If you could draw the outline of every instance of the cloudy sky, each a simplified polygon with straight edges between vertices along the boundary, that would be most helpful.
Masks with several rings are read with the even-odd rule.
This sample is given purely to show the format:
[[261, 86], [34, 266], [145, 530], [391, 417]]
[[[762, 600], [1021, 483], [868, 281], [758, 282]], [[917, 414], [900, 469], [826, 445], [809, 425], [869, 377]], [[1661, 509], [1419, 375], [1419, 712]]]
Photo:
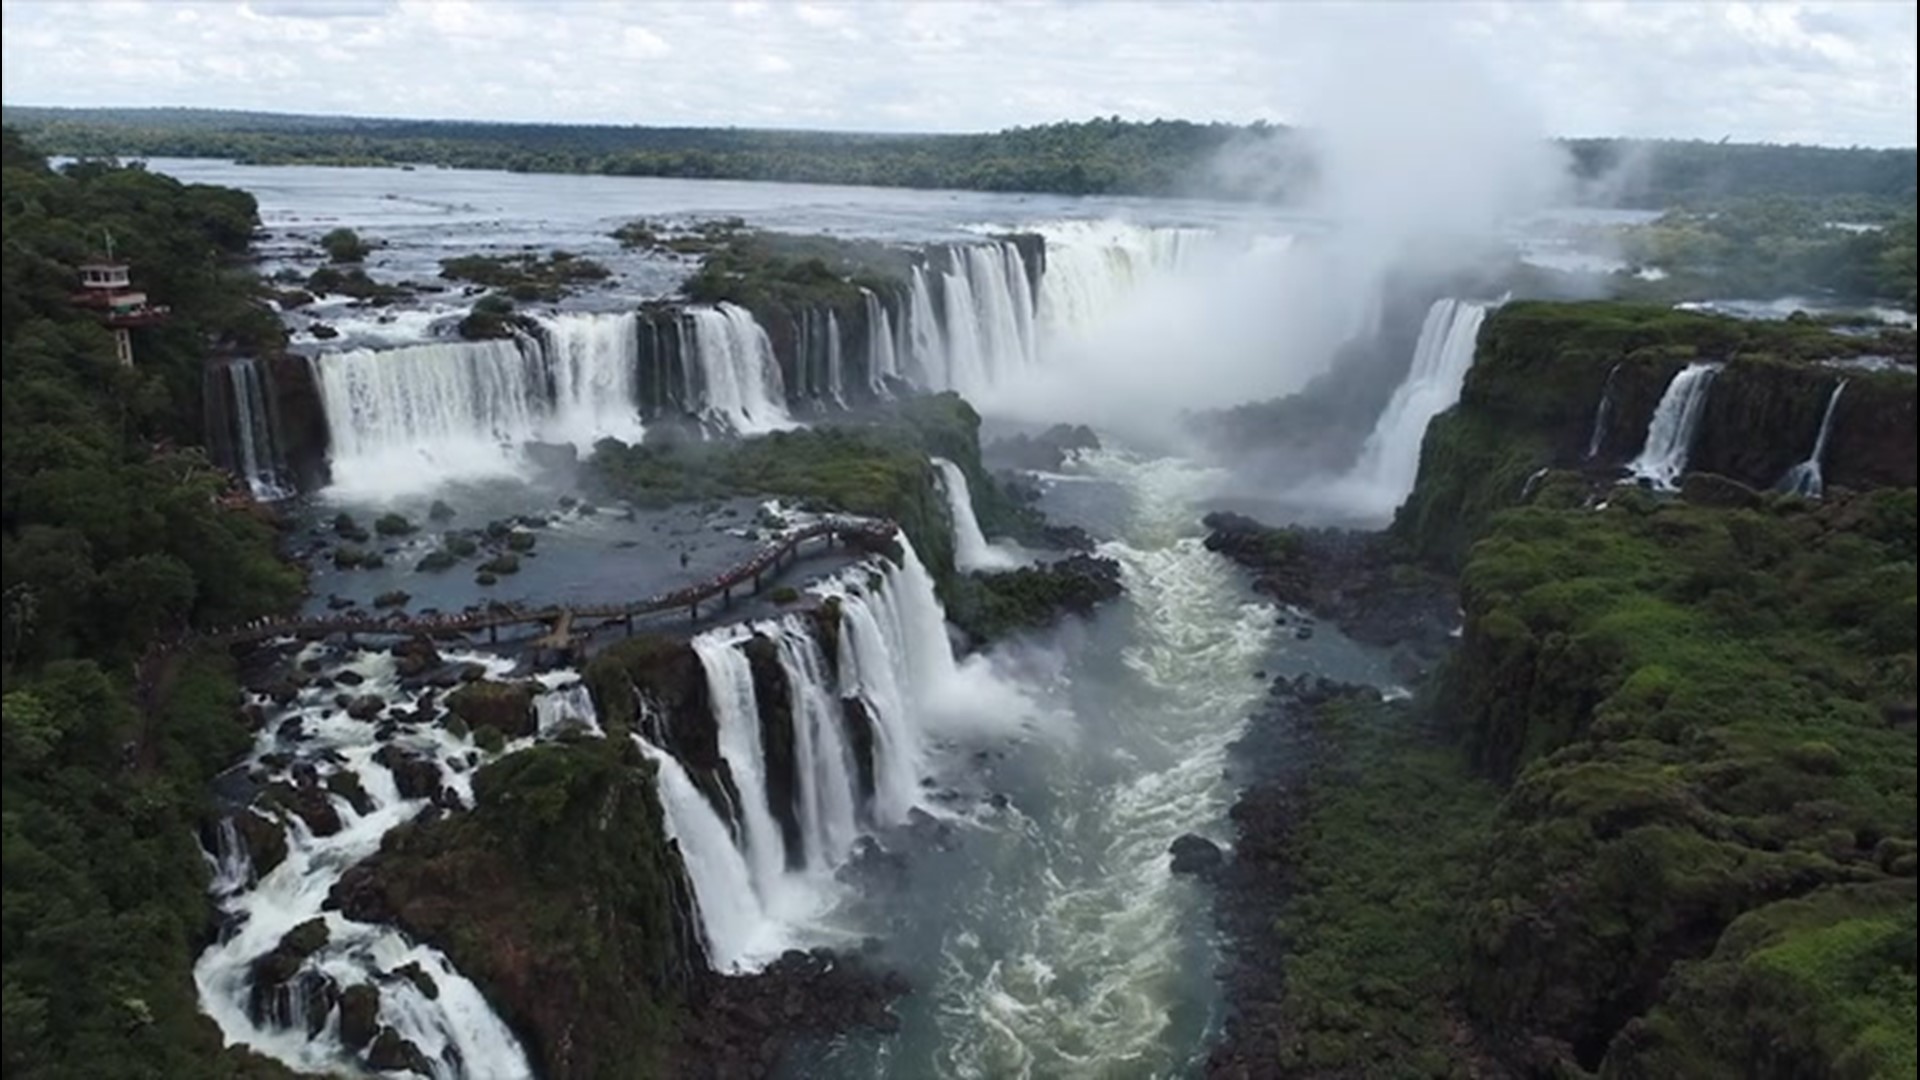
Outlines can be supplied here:
[[958, 132], [1097, 116], [1310, 122], [1329, 85], [1392, 78], [1410, 46], [1521, 102], [1546, 132], [1909, 146], [1915, 143], [1916, 14], [1912, 2], [1690, 4], [1649, 0], [1301, 3], [1087, 0], [757, 3], [572, 0], [4, 0], [4, 101], [8, 104], [187, 106], [404, 117]]

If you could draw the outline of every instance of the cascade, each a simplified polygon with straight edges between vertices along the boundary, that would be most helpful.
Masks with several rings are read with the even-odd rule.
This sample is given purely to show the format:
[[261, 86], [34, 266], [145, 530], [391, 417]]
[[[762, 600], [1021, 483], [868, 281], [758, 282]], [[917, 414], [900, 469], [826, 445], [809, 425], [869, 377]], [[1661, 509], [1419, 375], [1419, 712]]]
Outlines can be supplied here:
[[[835, 600], [840, 616], [834, 666], [822, 654], [812, 616], [793, 615], [751, 626], [714, 629], [691, 640], [707, 680], [719, 751], [741, 800], [737, 831], [670, 753], [644, 738], [640, 747], [657, 765], [666, 830], [681, 848], [709, 955], [721, 970], [741, 970], [771, 959], [793, 943], [792, 924], [818, 913], [830, 898], [832, 871], [846, 859], [862, 828], [901, 824], [920, 798], [928, 709], [959, 677], [932, 579], [903, 535], [901, 562], [873, 559], [813, 587], [816, 595]], [[770, 800], [769, 771], [759, 702], [744, 645], [756, 635], [770, 642], [790, 692], [794, 784], [792, 814], [799, 824], [799, 846], [791, 855]], [[871, 758], [861, 761], [844, 701], [858, 700], [871, 736]], [[863, 773], [873, 780], [869, 799]]]
[[832, 309], [828, 309], [826, 321], [826, 372], [828, 397], [844, 408], [846, 404], [842, 368], [843, 363], [841, 333], [836, 313]]
[[802, 865], [811, 872], [830, 871], [857, 838], [855, 773], [839, 702], [832, 690], [823, 659], [810, 627], [797, 616], [788, 616], [772, 628], [771, 637], [792, 693], [792, 715], [798, 787], [797, 814], [802, 836]]
[[540, 738], [555, 738], [570, 732], [583, 732], [598, 736], [604, 736], [591, 695], [583, 681], [575, 680], [551, 689], [533, 698], [537, 722], [537, 732]]
[[869, 389], [877, 397], [890, 397], [889, 381], [900, 378], [894, 329], [888, 308], [873, 291], [862, 288], [862, 292], [867, 316], [867, 365]]
[[1429, 306], [1407, 377], [1397, 389], [1367, 439], [1345, 485], [1373, 511], [1390, 512], [1412, 489], [1418, 473], [1420, 450], [1429, 421], [1457, 402], [1474, 355], [1478, 333], [1488, 308], [1484, 304], [1444, 298]]
[[1620, 369], [1620, 364], [1615, 364], [1610, 369], [1603, 384], [1602, 393], [1596, 407], [1590, 436], [1584, 458], [1589, 461], [1594, 459], [1599, 455], [1604, 439], [1606, 427], [1611, 416], [1613, 385]]
[[518, 465], [517, 445], [538, 439], [545, 403], [536, 366], [514, 341], [494, 341], [422, 344], [387, 350], [360, 349], [324, 354], [312, 361], [328, 424], [334, 482], [341, 487], [381, 492], [397, 483], [413, 485], [424, 479], [470, 479], [514, 474]]
[[746, 636], [742, 628], [728, 627], [694, 637], [692, 644], [706, 673], [720, 750], [740, 794], [744, 857], [754, 888], [764, 902], [778, 892], [787, 863], [785, 840], [769, 806], [765, 750], [761, 734], [759, 710], [749, 661], [739, 646]]
[[935, 313], [930, 276], [926, 268], [916, 264], [911, 271], [907, 316], [904, 322], [905, 341], [912, 364], [912, 376], [924, 387], [937, 389], [951, 384], [951, 373], [947, 363], [941, 328]]
[[639, 417], [637, 367], [640, 353], [639, 320], [634, 313], [614, 314], [576, 314], [540, 319], [542, 352], [551, 386], [552, 414], [543, 434], [551, 441], [571, 442], [584, 453], [600, 438], [610, 437], [637, 444], [645, 434]]
[[[377, 852], [386, 833], [428, 809], [434, 798], [406, 796], [381, 750], [390, 749], [433, 773], [447, 792], [470, 803], [474, 742], [435, 723], [414, 725], [401, 733], [382, 735], [377, 721], [352, 719], [319, 687], [310, 687], [258, 734], [245, 769], [267, 775], [266, 783], [298, 786], [301, 771], [317, 771], [320, 797], [339, 821], [337, 830], [320, 836], [297, 814], [274, 823], [284, 831], [285, 856], [263, 873], [256, 870], [231, 816], [212, 831], [210, 895], [222, 914], [222, 933], [196, 960], [193, 971], [201, 1005], [230, 1043], [249, 1045], [301, 1072], [358, 1074], [361, 1052], [342, 1045], [333, 992], [365, 984], [379, 992], [378, 1021], [418, 1047], [435, 1079], [531, 1075], [524, 1049], [477, 989], [436, 947], [413, 941], [394, 927], [357, 921], [322, 906], [348, 869]], [[328, 939], [279, 987], [256, 987], [256, 961], [276, 948], [290, 930], [316, 919], [324, 921]], [[402, 688], [391, 655], [362, 653], [349, 663], [368, 691], [408, 708], [424, 704], [420, 691]], [[453, 657], [501, 673], [513, 663], [475, 653]], [[434, 995], [396, 971], [415, 963], [433, 979]], [[328, 779], [338, 772], [354, 783], [338, 789]], [[293, 743], [282, 737], [288, 723], [300, 730]]]
[[227, 384], [226, 395], [231, 401], [232, 428], [224, 433], [231, 439], [233, 467], [247, 482], [254, 496], [261, 499], [284, 498], [292, 493], [285, 456], [278, 440], [277, 408], [267, 375], [253, 357], [237, 358], [224, 365]]
[[969, 485], [965, 474], [958, 465], [944, 458], [932, 458], [931, 462], [939, 473], [954, 526], [955, 560], [957, 568], [963, 571], [1005, 569], [1018, 564], [1018, 560], [991, 545], [981, 530], [971, 501]]
[[947, 381], [941, 388], [959, 391], [964, 396], [975, 396], [989, 385], [986, 362], [983, 356], [977, 305], [971, 282], [963, 271], [965, 261], [956, 257], [954, 269], [946, 273], [942, 279], [947, 339], [945, 344]]
[[1777, 486], [1781, 491], [1819, 499], [1824, 493], [1823, 463], [1837, 406], [1848, 380], [1840, 379], [1829, 396], [1813, 446], [1808, 458], [1792, 467]]
[[768, 336], [747, 309], [724, 302], [714, 307], [687, 308], [681, 355], [698, 374], [698, 409], [706, 418], [742, 434], [763, 432], [793, 426], [786, 408], [782, 376]]
[[1127, 297], [1148, 275], [1177, 271], [1189, 265], [1212, 234], [1205, 230], [1182, 228], [1150, 228], [1109, 221], [1091, 222], [1062, 222], [1037, 229], [1046, 241], [1046, 270], [1040, 281], [1036, 320], [1050, 337], [1088, 331], [1125, 304]]
[[703, 941], [710, 961], [717, 971], [742, 970], [760, 949], [761, 937], [768, 920], [759, 903], [745, 859], [725, 821], [695, 785], [677, 759], [636, 734], [632, 736], [644, 754], [656, 767], [656, 780], [667, 839], [676, 843], [693, 891]]
[[949, 246], [940, 253], [946, 269], [935, 271], [916, 265], [911, 273], [900, 350], [909, 356], [910, 376], [929, 388], [977, 393], [1038, 360], [1038, 323], [1029, 267], [1018, 245], [1005, 239]]
[[1662, 490], [1672, 490], [1686, 467], [1713, 380], [1719, 369], [1717, 364], [1695, 363], [1685, 367], [1673, 377], [1651, 417], [1643, 450], [1627, 467], [1631, 475]]

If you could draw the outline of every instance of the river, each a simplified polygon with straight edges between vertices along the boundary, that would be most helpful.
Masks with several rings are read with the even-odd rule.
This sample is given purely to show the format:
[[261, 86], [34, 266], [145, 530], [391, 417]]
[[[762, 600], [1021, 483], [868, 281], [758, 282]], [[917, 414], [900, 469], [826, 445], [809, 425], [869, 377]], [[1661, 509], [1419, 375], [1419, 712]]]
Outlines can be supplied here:
[[[1226, 486], [1226, 473], [1109, 430], [1107, 447], [1040, 478], [1044, 507], [1056, 520], [1084, 526], [1123, 568], [1126, 598], [1084, 621], [1004, 645], [973, 662], [930, 747], [924, 803], [952, 827], [952, 842], [918, 852], [895, 887], [864, 892], [832, 887], [822, 914], [792, 931], [792, 944], [880, 938], [882, 959], [906, 973], [916, 990], [900, 1003], [901, 1031], [889, 1037], [851, 1036], [803, 1050], [793, 1074], [818, 1077], [1141, 1078], [1191, 1075], [1221, 1019], [1207, 895], [1168, 871], [1167, 845], [1185, 832], [1225, 840], [1232, 791], [1223, 778], [1224, 754], [1271, 675], [1309, 673], [1384, 686], [1391, 680], [1384, 660], [1329, 629], [1297, 637], [1229, 562], [1203, 549], [1198, 518]], [[1249, 259], [1286, 258], [1290, 239], [1322, 226], [1267, 209], [1206, 203], [423, 170], [243, 167], [221, 162], [156, 160], [149, 166], [185, 180], [244, 187], [260, 199], [265, 271], [293, 265], [321, 231], [346, 225], [381, 244], [368, 266], [377, 276], [431, 278], [441, 257], [475, 251], [563, 248], [607, 261], [616, 281], [569, 306], [609, 309], [670, 293], [691, 267], [683, 259], [622, 252], [607, 233], [633, 217], [682, 222], [737, 215], [753, 226], [909, 241], [951, 240], [1038, 227], [1065, 244], [1055, 272], [1099, 275], [1076, 284], [1076, 324], [1098, 341], [1102, 323], [1157, 310], [1163, 323], [1194, 311], [1178, 288], [1152, 308], [1154, 258], [1117, 268], [1110, 250], [1150, 250], [1177, 229], [1269, 239], [1240, 248]], [[687, 549], [698, 568], [738, 552], [737, 536], [702, 547], [698, 520], [669, 526], [659, 547], [634, 546], [659, 523], [574, 518], [557, 521], [536, 572], [510, 587], [532, 600], [544, 589], [586, 600]], [[424, 473], [401, 500], [323, 492], [308, 501], [309, 520], [397, 505], [416, 513], [436, 494], [471, 503], [478, 516], [551, 511], [554, 492], [505, 480], [464, 487]], [[333, 310], [326, 317], [349, 324], [346, 344], [393, 347], [421, 341], [460, 304], [430, 297], [396, 311]], [[1191, 359], [1260, 342], [1216, 326], [1187, 335]], [[1309, 364], [1256, 388], [1210, 385], [1211, 394], [1272, 392], [1312, 373]], [[1011, 392], [986, 402], [1033, 421], [1032, 397]], [[1351, 311], [1323, 321], [1350, 334], [1368, 305], [1349, 296]], [[378, 589], [404, 582], [404, 565], [368, 580]], [[1177, 378], [1186, 356], [1154, 355]], [[470, 598], [434, 595], [449, 608]], [[1157, 397], [1167, 412], [1186, 402]]]

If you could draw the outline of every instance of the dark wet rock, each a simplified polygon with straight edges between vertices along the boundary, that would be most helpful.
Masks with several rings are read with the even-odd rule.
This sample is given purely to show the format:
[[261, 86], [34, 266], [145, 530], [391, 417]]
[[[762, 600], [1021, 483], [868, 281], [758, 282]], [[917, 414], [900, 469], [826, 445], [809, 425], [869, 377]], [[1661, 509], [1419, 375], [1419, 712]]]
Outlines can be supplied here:
[[333, 678], [338, 684], [350, 687], [357, 687], [365, 681], [364, 676], [350, 669], [343, 669], [335, 674]]
[[333, 594], [329, 594], [326, 603], [329, 610], [338, 611], [353, 607], [355, 603], [351, 598]]
[[430, 974], [423, 969], [419, 962], [413, 961], [395, 969], [393, 974], [410, 982], [418, 989], [421, 994], [430, 1000], [437, 1000], [439, 996], [439, 987]]
[[432, 503], [428, 512], [429, 519], [437, 522], [449, 520], [456, 516], [456, 510], [443, 500], [436, 499]]
[[[1456, 591], [1451, 581], [1397, 561], [1384, 535], [1336, 529], [1273, 528], [1241, 515], [1223, 512], [1206, 515], [1206, 546], [1244, 566], [1254, 577], [1253, 588], [1282, 604], [1306, 609], [1334, 623], [1346, 635], [1365, 644], [1397, 648], [1418, 657], [1424, 667], [1450, 652], [1457, 607]], [[1313, 630], [1303, 623], [1294, 633], [1301, 640], [1312, 638]]]
[[511, 739], [536, 734], [538, 724], [530, 688], [523, 684], [496, 682], [482, 678], [462, 686], [447, 696], [446, 705], [449, 711], [475, 730], [489, 726]]
[[906, 884], [910, 864], [905, 854], [887, 851], [875, 838], [863, 836], [857, 840], [846, 861], [836, 872], [836, 880], [870, 892], [898, 889]]
[[315, 837], [331, 836], [342, 828], [342, 822], [326, 791], [317, 784], [296, 785], [282, 780], [271, 785], [263, 792], [262, 799], [266, 804], [277, 807], [299, 818]]
[[330, 997], [325, 989], [315, 985], [289, 986], [309, 958], [328, 944], [329, 934], [324, 918], [315, 917], [289, 930], [272, 950], [254, 960], [249, 969], [249, 1013], [259, 1022], [272, 1020], [284, 1025], [294, 1012], [289, 1006], [295, 997]]
[[355, 720], [371, 721], [379, 717], [388, 704], [385, 699], [376, 694], [360, 695], [353, 699], [346, 708], [347, 715]]
[[368, 1045], [375, 1037], [380, 999], [379, 989], [367, 984], [355, 984], [340, 994], [338, 1032], [341, 1043], [351, 1050], [358, 1050]]
[[456, 565], [458, 561], [452, 553], [443, 549], [437, 549], [424, 556], [416, 565], [416, 570], [425, 573], [436, 573], [450, 569]]
[[1057, 424], [1037, 435], [1018, 435], [994, 440], [983, 449], [982, 457], [998, 466], [1042, 472], [1057, 472], [1064, 466], [1069, 455], [1079, 451], [1100, 449], [1101, 444], [1096, 434], [1086, 425]]
[[444, 661], [431, 640], [423, 636], [416, 636], [392, 648], [392, 654], [396, 660], [396, 672], [403, 679], [415, 679], [441, 666]]
[[325, 786], [329, 792], [342, 798], [359, 814], [363, 816], [373, 811], [375, 805], [372, 798], [365, 790], [357, 774], [349, 770], [341, 769], [326, 776]]
[[375, 608], [398, 607], [404, 606], [411, 600], [411, 595], [404, 590], [391, 590], [377, 595], [372, 602]]
[[255, 874], [264, 878], [285, 859], [288, 853], [288, 846], [284, 830], [278, 823], [267, 820], [249, 811], [242, 811], [234, 815], [235, 827], [248, 852]]
[[860, 1028], [887, 1034], [898, 1030], [899, 1020], [891, 1004], [912, 989], [900, 975], [876, 968], [868, 956], [817, 949], [810, 952], [789, 951], [758, 974], [729, 977], [703, 974], [690, 997], [689, 1009], [701, 1022], [684, 1026], [672, 1057], [672, 1075], [688, 1080], [757, 1080], [779, 1074], [784, 1046], [802, 1039], [817, 1039]]
[[389, 744], [380, 748], [372, 757], [375, 762], [387, 768], [393, 775], [397, 790], [403, 798], [412, 799], [422, 798], [440, 800], [443, 796], [443, 787], [440, 770], [435, 763], [412, 754], [394, 745]]
[[1172, 873], [1202, 876], [1212, 875], [1224, 864], [1225, 856], [1219, 846], [1212, 841], [1194, 834], [1184, 834], [1173, 841], [1168, 851], [1171, 857], [1170, 868]]
[[1005, 572], [971, 574], [956, 583], [954, 603], [948, 608], [951, 619], [977, 646], [1021, 631], [1049, 625], [1066, 613], [1086, 617], [1100, 604], [1118, 597], [1123, 590], [1119, 563], [1106, 557], [1075, 555], [1045, 565], [1022, 567]]
[[423, 1052], [412, 1042], [390, 1027], [382, 1027], [366, 1052], [366, 1065], [378, 1072], [407, 1072], [429, 1077], [433, 1075], [431, 1064]]

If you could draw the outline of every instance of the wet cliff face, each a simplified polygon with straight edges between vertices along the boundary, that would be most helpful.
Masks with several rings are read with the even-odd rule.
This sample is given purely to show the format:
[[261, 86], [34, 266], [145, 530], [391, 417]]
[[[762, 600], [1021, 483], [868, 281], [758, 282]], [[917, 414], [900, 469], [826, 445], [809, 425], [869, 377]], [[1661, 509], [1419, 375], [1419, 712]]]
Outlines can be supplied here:
[[[1885, 347], [1879, 341], [1841, 336], [1809, 324], [1746, 322], [1642, 305], [1606, 303], [1512, 303], [1488, 317], [1459, 405], [1434, 421], [1426, 434], [1418, 484], [1396, 518], [1394, 531], [1422, 561], [1457, 569], [1494, 512], [1520, 503], [1531, 476], [1546, 468], [1586, 471], [1596, 482], [1614, 478], [1643, 449], [1649, 423], [1671, 379], [1688, 363], [1710, 360], [1724, 365], [1709, 394], [1688, 470], [1719, 474], [1761, 491], [1771, 488], [1810, 452], [1833, 388], [1843, 376], [1849, 381], [1835, 418], [1824, 474], [1829, 486], [1861, 490], [1915, 483], [1914, 376], [1909, 372], [1847, 372], [1825, 363]], [[1596, 421], [1601, 430], [1598, 453], [1589, 458]]]
[[392, 922], [446, 950], [522, 1037], [541, 1074], [548, 1077], [663, 1076], [679, 1002], [700, 961], [680, 911], [685, 899], [678, 859], [666, 841], [649, 765], [625, 738], [543, 745], [503, 758], [477, 774], [475, 811], [403, 826], [390, 835], [377, 856], [347, 873], [328, 902], [352, 918]]
[[642, 635], [614, 644], [594, 656], [582, 673], [603, 726], [611, 738], [623, 738], [627, 732], [639, 732], [681, 761], [691, 779], [717, 807], [739, 806], [739, 793], [719, 749], [717, 724], [713, 713], [707, 676], [698, 656], [686, 641], [662, 635]]
[[331, 480], [328, 466], [329, 432], [324, 408], [312, 368], [304, 357], [284, 353], [265, 360], [271, 388], [277, 402], [278, 440], [300, 490], [309, 491], [325, 486]]

